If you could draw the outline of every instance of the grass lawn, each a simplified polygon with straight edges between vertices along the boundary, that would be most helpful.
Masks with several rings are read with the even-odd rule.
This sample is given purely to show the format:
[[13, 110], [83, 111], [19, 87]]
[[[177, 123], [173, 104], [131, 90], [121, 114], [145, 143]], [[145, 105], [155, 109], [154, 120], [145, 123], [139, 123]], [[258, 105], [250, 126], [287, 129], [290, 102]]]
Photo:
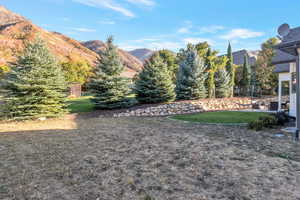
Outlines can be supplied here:
[[91, 101], [92, 96], [83, 96], [85, 97], [75, 98], [71, 98], [66, 101], [69, 103], [68, 109], [69, 108], [71, 113], [77, 113], [86, 112], [90, 112], [94, 110], [94, 106], [92, 102]]
[[188, 121], [194, 122], [211, 123], [248, 123], [257, 119], [262, 116], [267, 116], [268, 114], [269, 113], [250, 112], [246, 112], [226, 111], [223, 111], [219, 112], [209, 112], [197, 114], [178, 115], [171, 117], [174, 119]]
[[61, 119], [21, 123], [0, 124], [0, 199], [5, 200], [13, 199], [42, 200], [94, 200], [98, 199], [113, 200], [144, 200], [148, 199], [163, 200], [172, 199], [201, 200], [224, 199], [242, 199], [295, 200], [299, 198], [300, 145], [293, 144], [290, 137], [277, 138], [268, 132], [256, 132], [245, 128], [230, 126], [208, 126], [196, 123], [180, 123], [159, 117], [147, 118], [137, 118], [85, 117], [85, 114]]

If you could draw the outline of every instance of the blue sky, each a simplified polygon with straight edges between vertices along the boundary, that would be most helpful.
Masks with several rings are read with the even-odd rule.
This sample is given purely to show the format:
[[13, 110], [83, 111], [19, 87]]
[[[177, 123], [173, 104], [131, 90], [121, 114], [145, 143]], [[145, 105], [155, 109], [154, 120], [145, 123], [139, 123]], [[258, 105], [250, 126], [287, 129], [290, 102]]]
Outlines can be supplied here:
[[196, 43], [202, 41], [208, 41], [213, 47], [222, 53], [226, 51], [228, 41], [231, 41], [234, 50], [245, 49], [253, 50], [258, 49], [261, 43], [268, 38], [276, 35], [276, 31], [278, 26], [283, 23], [288, 23], [293, 27], [300, 25], [300, 14], [299, 10], [300, 6], [300, 1], [296, 0], [285, 1], [263, 0], [177, 0], [25, 0], [0, 0], [0, 3], [9, 9], [26, 17], [36, 24], [51, 31], [57, 31], [79, 40], [90, 40], [95, 39], [104, 40], [110, 35], [114, 35], [116, 44], [120, 47], [129, 50], [137, 48], [150, 48], [155, 50], [165, 48], [176, 50], [183, 47], [189, 42]]

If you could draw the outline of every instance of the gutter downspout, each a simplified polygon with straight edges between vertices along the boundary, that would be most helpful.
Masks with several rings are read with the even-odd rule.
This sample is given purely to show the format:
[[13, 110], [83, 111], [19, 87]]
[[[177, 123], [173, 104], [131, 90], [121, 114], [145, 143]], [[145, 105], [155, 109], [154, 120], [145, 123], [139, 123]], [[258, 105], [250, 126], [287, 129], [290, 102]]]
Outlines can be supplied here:
[[296, 51], [297, 51], [296, 68], [296, 82], [297, 86], [296, 97], [296, 110], [297, 108], [296, 115], [296, 126], [297, 130], [295, 136], [295, 141], [299, 141], [299, 137], [300, 123], [300, 48], [297, 48]]

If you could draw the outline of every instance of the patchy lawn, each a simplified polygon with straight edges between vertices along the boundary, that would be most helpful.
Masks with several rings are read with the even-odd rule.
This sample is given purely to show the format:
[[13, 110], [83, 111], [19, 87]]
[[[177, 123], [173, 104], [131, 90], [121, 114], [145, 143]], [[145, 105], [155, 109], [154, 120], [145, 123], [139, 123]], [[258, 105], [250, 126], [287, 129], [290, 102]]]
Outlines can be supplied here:
[[[254, 132], [243, 128], [194, 124], [170, 120], [166, 118], [117, 118], [103, 117], [87, 118], [87, 113], [74, 118], [68, 118], [60, 122], [65, 124], [61, 127], [57, 121], [48, 121], [48, 126], [52, 126], [52, 130], [43, 130], [44, 122], [37, 122], [36, 126], [40, 125], [41, 130], [31, 131], [26, 131], [2, 128], [0, 136], [0, 199], [87, 200], [145, 200], [147, 196], [157, 200], [213, 200], [217, 199], [234, 200], [266, 199], [271, 200], [293, 200], [300, 199], [299, 183], [300, 179], [300, 144], [292, 143], [290, 137], [277, 138], [270, 132]], [[77, 125], [70, 129], [63, 129], [67, 122]]]
[[69, 105], [68, 107], [71, 113], [75, 113], [90, 112], [94, 110], [94, 106], [92, 102], [91, 103], [92, 96], [82, 96], [84, 97], [76, 98], [71, 98], [66, 101], [70, 104]]
[[260, 117], [269, 115], [268, 113], [252, 112], [247, 112], [227, 111], [222, 111], [218, 112], [208, 112], [196, 114], [193, 114], [179, 115], [171, 117], [171, 118], [179, 120], [195, 122], [208, 123], [225, 123], [223, 124], [230, 123], [248, 123], [252, 121], [256, 120]]

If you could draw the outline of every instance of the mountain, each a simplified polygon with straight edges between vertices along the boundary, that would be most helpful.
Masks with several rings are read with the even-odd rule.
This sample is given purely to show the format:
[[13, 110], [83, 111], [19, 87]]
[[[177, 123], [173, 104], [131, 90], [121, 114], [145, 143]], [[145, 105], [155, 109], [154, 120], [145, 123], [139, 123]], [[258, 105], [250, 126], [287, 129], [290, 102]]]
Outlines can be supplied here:
[[[10, 11], [4, 7], [0, 5], [0, 64], [7, 64], [15, 62], [16, 56], [22, 52], [24, 46], [27, 41], [32, 41], [34, 38], [39, 37], [44, 40], [47, 44], [51, 52], [61, 61], [67, 61], [86, 60], [94, 65], [98, 62], [99, 56], [96, 52], [91, 50], [83, 45], [79, 42], [60, 33], [56, 32], [50, 32], [41, 28], [37, 26], [27, 19], [21, 16]], [[123, 53], [124, 51], [120, 50], [120, 55], [122, 59], [126, 64], [126, 68], [125, 72], [122, 76], [133, 77], [142, 67], [142, 63], [132, 56], [127, 53]]]
[[[132, 77], [134, 76], [136, 72], [141, 70], [143, 66], [143, 63], [138, 59], [127, 52], [121, 49], [118, 49], [118, 52], [121, 59], [126, 68], [127, 68], [126, 73], [123, 74], [126, 76]], [[106, 45], [102, 41], [98, 40], [92, 40], [90, 41], [82, 42], [81, 44], [87, 48], [97, 53], [98, 54], [102, 52], [105, 49]]]
[[149, 58], [153, 55], [154, 51], [153, 51], [149, 49], [144, 48], [142, 49], [137, 49], [130, 51], [129, 52], [129, 53], [137, 58], [143, 62]]

